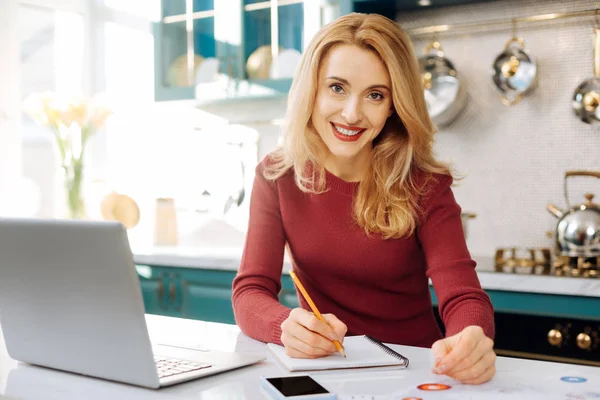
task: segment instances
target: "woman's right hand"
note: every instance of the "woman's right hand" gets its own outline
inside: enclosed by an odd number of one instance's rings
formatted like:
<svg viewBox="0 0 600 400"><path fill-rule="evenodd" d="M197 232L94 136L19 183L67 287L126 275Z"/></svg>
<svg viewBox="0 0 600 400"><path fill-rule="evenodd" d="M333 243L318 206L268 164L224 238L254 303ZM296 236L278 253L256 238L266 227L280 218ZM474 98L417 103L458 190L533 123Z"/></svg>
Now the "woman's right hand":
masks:
<svg viewBox="0 0 600 400"><path fill-rule="evenodd" d="M301 308L293 308L287 319L281 325L282 332L281 340L285 348L287 355L294 358L320 358L336 352L338 352L332 340L338 340L341 344L347 331L347 326L332 314L323 314L323 317L327 322L320 321L313 313Z"/></svg>

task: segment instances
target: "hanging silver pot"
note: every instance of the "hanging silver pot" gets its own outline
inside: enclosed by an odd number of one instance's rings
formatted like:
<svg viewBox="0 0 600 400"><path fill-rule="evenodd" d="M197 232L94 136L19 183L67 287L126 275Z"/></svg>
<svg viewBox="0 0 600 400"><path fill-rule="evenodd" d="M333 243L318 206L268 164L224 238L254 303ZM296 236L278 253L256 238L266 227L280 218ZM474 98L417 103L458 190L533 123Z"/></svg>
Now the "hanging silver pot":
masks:
<svg viewBox="0 0 600 400"><path fill-rule="evenodd" d="M439 126L445 126L451 123L465 107L467 98L464 86L459 79L453 64L448 58L444 57L444 53L441 45L437 40L425 47L424 56L420 57L419 61L424 89L425 99L430 116L434 123Z"/></svg>
<svg viewBox="0 0 600 400"><path fill-rule="evenodd" d="M582 121L589 124L595 124L600 122L600 28L594 28L595 34L594 65L594 77L586 80L579 85L575 90L572 101L572 107L576 116Z"/></svg>
<svg viewBox="0 0 600 400"><path fill-rule="evenodd" d="M555 237L557 250L559 251L560 255L574 257L595 257L600 256L600 205L593 203L594 194L589 193L585 194L586 202L572 207L569 204L567 185L567 178L575 176L586 176L600 178L600 171L566 171L564 179L564 193L565 199L568 209L563 211L553 204L548 204L547 208L549 212L559 219L557 224Z"/></svg>
<svg viewBox="0 0 600 400"><path fill-rule="evenodd" d="M523 96L535 86L537 74L537 65L534 59L524 48L524 40L519 37L512 37L506 44L503 52L496 57L493 64L492 78L496 88L500 91L502 103L508 106L517 104L523 97Z"/></svg>

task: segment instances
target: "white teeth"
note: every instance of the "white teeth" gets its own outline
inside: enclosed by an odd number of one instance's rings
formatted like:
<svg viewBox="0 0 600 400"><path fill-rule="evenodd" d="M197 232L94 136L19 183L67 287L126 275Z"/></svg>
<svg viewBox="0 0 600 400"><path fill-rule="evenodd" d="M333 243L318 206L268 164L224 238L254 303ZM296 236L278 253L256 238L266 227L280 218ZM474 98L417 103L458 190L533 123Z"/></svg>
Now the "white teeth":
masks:
<svg viewBox="0 0 600 400"><path fill-rule="evenodd" d="M361 132L363 130L351 130L339 127L337 125L333 124L335 129L339 132L347 136L353 136Z"/></svg>

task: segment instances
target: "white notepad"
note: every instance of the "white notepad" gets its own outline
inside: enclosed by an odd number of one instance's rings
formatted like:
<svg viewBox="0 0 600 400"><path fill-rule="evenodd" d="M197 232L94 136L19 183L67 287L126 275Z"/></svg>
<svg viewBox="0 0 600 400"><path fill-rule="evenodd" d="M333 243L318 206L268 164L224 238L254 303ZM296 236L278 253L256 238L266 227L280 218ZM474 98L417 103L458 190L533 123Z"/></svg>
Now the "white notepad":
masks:
<svg viewBox="0 0 600 400"><path fill-rule="evenodd" d="M343 344L347 358L344 358L341 354L337 353L324 357L315 359L307 359L293 358L286 355L284 347L269 342L268 347L281 362L291 371L302 371L357 368L382 367L394 366L403 367L408 367L409 361L408 359L380 342L366 335L360 336L350 336L345 338Z"/></svg>

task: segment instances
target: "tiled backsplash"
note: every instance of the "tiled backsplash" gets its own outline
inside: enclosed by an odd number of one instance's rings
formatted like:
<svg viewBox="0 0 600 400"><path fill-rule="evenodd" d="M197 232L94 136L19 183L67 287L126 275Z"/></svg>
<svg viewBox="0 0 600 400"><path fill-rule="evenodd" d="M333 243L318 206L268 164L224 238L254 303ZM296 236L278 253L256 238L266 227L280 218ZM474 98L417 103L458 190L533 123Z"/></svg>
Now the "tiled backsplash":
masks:
<svg viewBox="0 0 600 400"><path fill-rule="evenodd" d="M476 219L470 220L468 243L472 254L492 256L496 246L552 246L553 241L545 233L554 230L557 220L546 211L546 203L551 202L565 208L562 183L565 171L579 169L600 170L600 127L587 125L577 119L571 109L571 98L576 87L584 80L592 77L593 49L593 18L587 17L517 26L517 32L538 63L538 86L520 103L511 107L503 105L491 79L492 63L511 36L510 23L507 30L485 33L480 31L469 34L438 34L446 56L453 61L460 77L467 84L468 105L451 126L440 130L436 137L436 152L443 160L452 161L457 171L466 175L455 189L456 198L463 209L478 214ZM397 21L406 29L436 25L518 18L541 14L576 11L600 7L597 1L508 0L422 11L397 16ZM584 191L593 192L600 198L600 179L575 177L569 180L572 203L582 203ZM430 38L418 38L414 42L417 53L421 55Z"/></svg>

